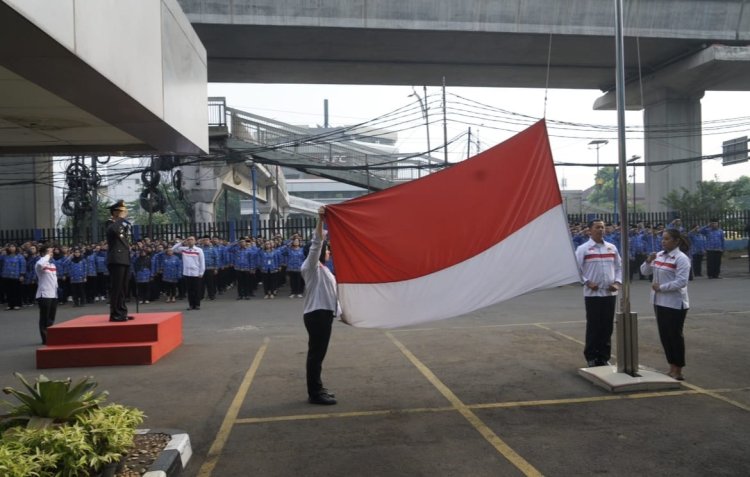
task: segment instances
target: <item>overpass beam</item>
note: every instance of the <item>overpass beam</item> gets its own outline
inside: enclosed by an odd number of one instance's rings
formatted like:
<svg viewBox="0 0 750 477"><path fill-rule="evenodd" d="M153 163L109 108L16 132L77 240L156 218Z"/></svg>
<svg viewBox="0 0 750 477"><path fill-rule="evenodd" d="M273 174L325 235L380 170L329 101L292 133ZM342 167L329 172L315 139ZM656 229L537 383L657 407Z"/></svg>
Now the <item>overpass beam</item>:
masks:
<svg viewBox="0 0 750 477"><path fill-rule="evenodd" d="M692 191L696 190L698 182L702 180L702 161L687 162L670 165L649 166L651 162L672 161L687 158L702 156L701 107L700 100L704 93L686 95L667 90L662 90L662 99L646 106L644 110L644 148L646 168L645 175L645 194L647 211L664 211L668 209L662 202L663 198L671 191L683 188Z"/></svg>

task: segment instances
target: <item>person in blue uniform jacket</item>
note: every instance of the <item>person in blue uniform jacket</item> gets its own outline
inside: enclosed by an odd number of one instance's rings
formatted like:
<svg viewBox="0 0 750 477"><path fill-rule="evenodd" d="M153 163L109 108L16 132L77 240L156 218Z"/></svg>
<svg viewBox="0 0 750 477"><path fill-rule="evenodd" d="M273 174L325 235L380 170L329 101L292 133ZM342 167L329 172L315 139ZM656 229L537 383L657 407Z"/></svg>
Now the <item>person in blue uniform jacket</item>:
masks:
<svg viewBox="0 0 750 477"><path fill-rule="evenodd" d="M87 279L87 260L82 256L80 248L74 248L72 256L66 263L65 272L65 277L69 282L74 304L77 307L83 306L86 298L85 293L85 287Z"/></svg>

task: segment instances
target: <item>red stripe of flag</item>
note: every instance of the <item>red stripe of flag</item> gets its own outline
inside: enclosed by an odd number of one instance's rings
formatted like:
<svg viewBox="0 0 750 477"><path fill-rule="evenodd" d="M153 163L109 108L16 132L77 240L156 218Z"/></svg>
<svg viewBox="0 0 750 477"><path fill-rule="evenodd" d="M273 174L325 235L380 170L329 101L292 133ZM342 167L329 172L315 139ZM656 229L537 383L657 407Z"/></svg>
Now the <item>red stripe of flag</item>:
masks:
<svg viewBox="0 0 750 477"><path fill-rule="evenodd" d="M326 220L330 232L338 283L381 283L402 281L424 276L460 263L483 252L502 241L547 211L562 203L544 121L542 120L510 139L464 162L417 180L335 205L328 206Z"/></svg>

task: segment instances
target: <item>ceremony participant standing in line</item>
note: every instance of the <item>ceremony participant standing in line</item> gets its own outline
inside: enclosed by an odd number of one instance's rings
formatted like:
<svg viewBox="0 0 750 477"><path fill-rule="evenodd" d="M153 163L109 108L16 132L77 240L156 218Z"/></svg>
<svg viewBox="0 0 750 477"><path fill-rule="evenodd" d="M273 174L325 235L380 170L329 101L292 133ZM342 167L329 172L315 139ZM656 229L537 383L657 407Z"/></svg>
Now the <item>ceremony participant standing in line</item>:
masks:
<svg viewBox="0 0 750 477"><path fill-rule="evenodd" d="M119 200L109 208L112 216L108 222L106 235L107 239L107 268L109 272L110 288L109 292L110 306L110 322L123 322L133 318L129 316L126 301L128 282L130 278L130 224L126 219L128 212L127 208L123 200Z"/></svg>
<svg viewBox="0 0 750 477"><path fill-rule="evenodd" d="M655 254L651 254L641 266L644 274L653 274L653 281L651 287L650 301L654 306L660 339L665 352L666 358L670 366L669 376L678 380L683 380L682 370L685 365L685 346L683 332L684 323L689 306L687 287L691 265L690 260L684 252L689 250L689 245L682 234L676 229L666 229L662 238L663 250Z"/></svg>
<svg viewBox="0 0 750 477"><path fill-rule="evenodd" d="M203 277L203 284L205 289L205 293L210 301L214 301L217 291L217 281L219 266L219 255L218 250L213 244L208 236L205 236L201 241L200 248L203 250L205 263L205 271ZM201 292L201 299L204 295L203 289Z"/></svg>
<svg viewBox="0 0 750 477"><path fill-rule="evenodd" d="M603 236L605 227L603 222L598 218L589 223L590 239L576 249L576 259L582 275L586 314L586 332L584 354L588 367L601 366L607 365L611 354L611 339L616 301L616 297L622 281L621 258L616 246L603 240Z"/></svg>
<svg viewBox="0 0 750 477"><path fill-rule="evenodd" d="M706 246L706 240L704 235L700 231L700 227L695 224L688 234L688 238L690 242L690 256L692 263L692 267L691 280L693 276L697 277L702 277L702 264Z"/></svg>
<svg viewBox="0 0 750 477"><path fill-rule="evenodd" d="M287 250L287 271L289 278L291 291L290 298L302 298L304 291L304 282L301 275L301 266L304 260L304 252L302 247L300 247L300 242L299 238L294 238Z"/></svg>
<svg viewBox="0 0 750 477"><path fill-rule="evenodd" d="M39 306L39 328L42 344L46 344L47 338L47 328L55 323L57 304L58 304L57 293L58 284L57 279L57 268L52 258L53 248L43 245L39 248L40 254L40 259L35 263L35 268L38 284L36 295L37 302Z"/></svg>
<svg viewBox="0 0 750 477"><path fill-rule="evenodd" d="M176 256L171 248L167 248L165 251L165 257L163 261L163 279L167 304L168 303L175 303L176 299L176 291L178 282L182 276L182 263L180 258Z"/></svg>
<svg viewBox="0 0 750 477"><path fill-rule="evenodd" d="M7 310L20 310L22 306L22 287L26 272L26 260L24 256L18 253L18 250L15 244L11 244L6 247L6 253L2 265L2 277L7 300Z"/></svg>
<svg viewBox="0 0 750 477"><path fill-rule="evenodd" d="M202 278L205 272L205 259L203 250L196 246L196 242L195 237L190 236L183 242L176 243L172 248L175 253L181 254L183 269L183 276L187 290L188 300L188 310L200 310L202 287Z"/></svg>
<svg viewBox="0 0 750 477"><path fill-rule="evenodd" d="M301 268L301 273L306 285L306 293L304 297L303 315L304 323L308 333L308 350L306 366L307 389L309 402L313 404L332 405L337 403L334 394L330 392L323 386L321 377L323 361L327 352L331 334L333 318L340 313L337 295L337 286L335 277L324 264L328 259L330 255L328 244L324 241L323 230L325 207L321 207L318 211L318 221L308 254Z"/></svg>
<svg viewBox="0 0 750 477"><path fill-rule="evenodd" d="M706 251L707 275L709 279L719 279L721 270L721 261L725 243L724 232L719 226L719 222L717 218L712 218L709 225L702 228L701 232L706 238Z"/></svg>
<svg viewBox="0 0 750 477"><path fill-rule="evenodd" d="M65 274L70 286L71 294L73 298L73 307L80 307L84 306L86 299L85 289L87 278L87 262L80 249L76 247L73 249L72 256L66 265Z"/></svg>

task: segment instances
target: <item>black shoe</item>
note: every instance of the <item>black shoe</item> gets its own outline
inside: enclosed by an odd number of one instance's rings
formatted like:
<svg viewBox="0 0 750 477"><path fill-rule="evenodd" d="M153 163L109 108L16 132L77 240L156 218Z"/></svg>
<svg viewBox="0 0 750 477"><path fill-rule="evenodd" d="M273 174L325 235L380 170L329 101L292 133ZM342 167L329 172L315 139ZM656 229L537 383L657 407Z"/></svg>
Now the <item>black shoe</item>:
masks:
<svg viewBox="0 0 750 477"><path fill-rule="evenodd" d="M321 394L325 394L331 397L331 398L335 398L335 394L326 388L322 388L320 392Z"/></svg>
<svg viewBox="0 0 750 477"><path fill-rule="evenodd" d="M598 366L597 361L595 360L588 360L587 363L587 367L594 367Z"/></svg>
<svg viewBox="0 0 750 477"><path fill-rule="evenodd" d="M112 322L126 322L129 320L126 318L110 318L109 321Z"/></svg>
<svg viewBox="0 0 750 477"><path fill-rule="evenodd" d="M337 400L327 394L321 393L319 395L309 396L308 402L312 404L327 405L333 405L337 404Z"/></svg>
<svg viewBox="0 0 750 477"><path fill-rule="evenodd" d="M197 306L192 309L196 310L200 310L200 306Z"/></svg>
<svg viewBox="0 0 750 477"><path fill-rule="evenodd" d="M127 320L134 320L134 316L129 316L131 315L127 316Z"/></svg>

